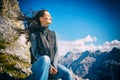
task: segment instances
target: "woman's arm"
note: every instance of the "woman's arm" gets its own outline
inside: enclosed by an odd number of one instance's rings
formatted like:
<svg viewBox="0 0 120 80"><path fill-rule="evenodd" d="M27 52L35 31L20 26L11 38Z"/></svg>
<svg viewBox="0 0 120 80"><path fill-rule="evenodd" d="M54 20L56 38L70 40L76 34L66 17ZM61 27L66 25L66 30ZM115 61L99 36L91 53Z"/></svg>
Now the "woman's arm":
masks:
<svg viewBox="0 0 120 80"><path fill-rule="evenodd" d="M54 55L54 60L53 64L56 69L57 69L58 59L58 48L56 36L54 31L55 44L54 47L55 57Z"/></svg>

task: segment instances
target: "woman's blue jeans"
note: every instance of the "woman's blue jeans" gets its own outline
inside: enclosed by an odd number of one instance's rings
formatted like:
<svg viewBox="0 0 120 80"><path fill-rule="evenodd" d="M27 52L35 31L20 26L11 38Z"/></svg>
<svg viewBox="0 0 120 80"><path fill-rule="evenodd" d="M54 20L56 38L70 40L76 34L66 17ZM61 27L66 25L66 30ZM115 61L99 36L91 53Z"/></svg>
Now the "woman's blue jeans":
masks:
<svg viewBox="0 0 120 80"><path fill-rule="evenodd" d="M50 65L51 62L49 57L45 55L46 56L42 56L33 64L32 65L32 70L33 74L35 77L35 79L33 80L48 80L49 71ZM63 80L73 80L72 75L71 75L69 70L65 67L59 64L58 63L57 70L58 68L58 73L55 75L54 76L55 79L59 78Z"/></svg>

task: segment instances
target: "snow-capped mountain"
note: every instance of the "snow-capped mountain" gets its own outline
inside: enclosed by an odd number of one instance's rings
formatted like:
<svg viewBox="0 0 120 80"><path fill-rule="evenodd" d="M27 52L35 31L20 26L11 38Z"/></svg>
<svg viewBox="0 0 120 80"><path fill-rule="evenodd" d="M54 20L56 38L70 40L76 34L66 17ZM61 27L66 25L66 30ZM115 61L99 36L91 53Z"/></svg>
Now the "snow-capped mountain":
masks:
<svg viewBox="0 0 120 80"><path fill-rule="evenodd" d="M79 76L83 78L87 78L91 80L120 80L120 49L114 47L111 51L107 52L102 52L98 50L98 51L93 52L87 51L80 53L81 52L76 53L68 52L63 58L59 60L59 64L60 63L69 68L71 68L74 73Z"/></svg>

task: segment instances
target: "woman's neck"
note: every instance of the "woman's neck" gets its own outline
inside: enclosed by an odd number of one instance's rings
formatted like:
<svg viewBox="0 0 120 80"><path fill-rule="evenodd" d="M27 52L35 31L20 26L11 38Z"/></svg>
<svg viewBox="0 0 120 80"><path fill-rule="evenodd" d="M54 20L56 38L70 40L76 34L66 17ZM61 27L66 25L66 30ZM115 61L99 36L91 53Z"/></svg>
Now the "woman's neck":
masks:
<svg viewBox="0 0 120 80"><path fill-rule="evenodd" d="M48 24L41 24L41 26L46 27L48 27Z"/></svg>

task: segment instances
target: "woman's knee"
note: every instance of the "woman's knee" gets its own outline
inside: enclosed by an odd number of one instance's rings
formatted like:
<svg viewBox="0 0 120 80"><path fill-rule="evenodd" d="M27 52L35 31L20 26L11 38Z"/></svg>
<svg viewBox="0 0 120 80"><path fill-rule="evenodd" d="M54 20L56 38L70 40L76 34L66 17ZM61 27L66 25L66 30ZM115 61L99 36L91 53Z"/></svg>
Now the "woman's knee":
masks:
<svg viewBox="0 0 120 80"><path fill-rule="evenodd" d="M49 64L51 63L49 56L45 55L41 57L42 61L44 61L44 63Z"/></svg>
<svg viewBox="0 0 120 80"><path fill-rule="evenodd" d="M70 71L66 71L65 75L71 77L71 72Z"/></svg>
<svg viewBox="0 0 120 80"><path fill-rule="evenodd" d="M60 74L64 74L62 75L66 76L62 78L68 78L66 79L70 80L72 79L72 75L70 70L67 68L59 64L58 65L58 69L60 70Z"/></svg>

